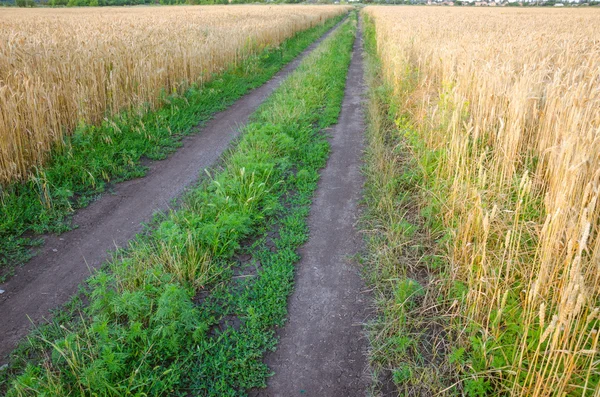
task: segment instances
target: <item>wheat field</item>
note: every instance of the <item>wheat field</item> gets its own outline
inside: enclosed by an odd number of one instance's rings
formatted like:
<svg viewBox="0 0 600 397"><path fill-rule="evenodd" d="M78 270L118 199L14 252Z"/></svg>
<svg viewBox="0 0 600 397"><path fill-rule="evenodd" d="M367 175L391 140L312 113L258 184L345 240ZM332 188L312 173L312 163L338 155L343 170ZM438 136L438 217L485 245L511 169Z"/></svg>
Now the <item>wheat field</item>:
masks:
<svg viewBox="0 0 600 397"><path fill-rule="evenodd" d="M35 167L42 165L50 149L80 123L96 123L116 112L146 105L155 106L160 102L161 93L181 92L193 83L199 83L251 53L258 51L268 45L277 45L294 34L348 10L344 7L287 5L283 6L186 6L170 7L54 9L0 9L0 183L26 179Z"/></svg>
<svg viewBox="0 0 600 397"><path fill-rule="evenodd" d="M442 276L440 294L447 299L449 309L471 355L482 355L484 366L470 368L471 375L489 380L491 394L522 396L600 396L600 364L598 356L600 288L600 41L600 9L526 9L504 8L489 9L434 7L369 7L365 10L375 23L377 45L385 80L391 85L400 113L407 113L427 149L439 159L426 185L426 197L439 199L442 221L452 237L447 252L449 267ZM454 300L450 292L457 282L467 287L464 300ZM479 340L478 344L468 343L469 337Z"/></svg>

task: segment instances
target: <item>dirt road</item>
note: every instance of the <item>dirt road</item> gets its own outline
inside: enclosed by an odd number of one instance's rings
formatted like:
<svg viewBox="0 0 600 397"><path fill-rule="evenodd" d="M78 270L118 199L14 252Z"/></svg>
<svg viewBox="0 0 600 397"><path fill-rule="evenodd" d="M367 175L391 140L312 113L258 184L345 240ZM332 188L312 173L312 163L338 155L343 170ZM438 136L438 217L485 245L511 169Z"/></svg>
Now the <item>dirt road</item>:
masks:
<svg viewBox="0 0 600 397"><path fill-rule="evenodd" d="M225 111L219 113L196 134L186 138L183 142L183 147L167 159L150 165L150 170L144 178L128 181L117 185L113 194L106 194L88 207L77 212L73 221L79 228L58 236L49 236L37 256L17 271L16 275L0 286L5 292L0 295L0 366L7 362L7 356L21 338L27 334L33 323L38 324L49 315L49 311L66 302L76 291L81 282L89 276L91 270L100 266L115 248L125 246L129 240L142 230L142 223L150 221L154 212L168 209L171 202L176 198L191 184L195 182L202 171L217 161L229 144L238 134L238 127L246 123L248 118L282 81L290 73L296 68L304 57L313 50L322 39L331 33L332 29L312 45L268 82L246 95Z"/></svg>
<svg viewBox="0 0 600 397"><path fill-rule="evenodd" d="M363 95L365 91L363 74L362 35L359 29L348 74L346 90L339 121L332 133L330 158L326 167L322 172L317 193L312 206L309 220L310 238L301 251L302 260L298 263L294 292L289 301L288 322L280 334L280 340L277 350L268 356L266 362L275 373L265 390L254 391L251 395L265 397L309 396L330 397L364 396L369 383L366 354L368 343L364 337L361 324L367 319L369 298L365 295L359 267L350 258L361 250L361 238L356 229L363 178L361 174L361 158L364 145L364 135L365 125L363 107Z"/></svg>

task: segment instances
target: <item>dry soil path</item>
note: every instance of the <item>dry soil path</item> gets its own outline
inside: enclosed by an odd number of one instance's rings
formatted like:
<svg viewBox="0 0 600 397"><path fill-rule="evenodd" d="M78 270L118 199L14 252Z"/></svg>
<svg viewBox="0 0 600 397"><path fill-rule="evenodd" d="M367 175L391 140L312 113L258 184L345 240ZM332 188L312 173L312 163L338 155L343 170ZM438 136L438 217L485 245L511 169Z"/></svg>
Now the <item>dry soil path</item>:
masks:
<svg viewBox="0 0 600 397"><path fill-rule="evenodd" d="M203 127L199 133L188 137L183 142L183 147L164 161L152 163L146 177L117 184L113 194L106 194L86 208L79 210L72 220L79 228L58 236L48 236L42 249L6 283L0 285L0 289L5 291L0 297L0 367L7 361L7 356L32 327L32 323L37 324L49 316L49 311L63 304L76 292L78 287L90 274L91 269L99 267L110 255L110 251L123 246L142 230L142 224L151 220L154 212L168 209L172 200L180 196L185 189L197 180L200 172L215 163L239 132L239 128L257 108L322 40L333 31L335 26L285 67L268 82L243 97L226 110L219 113Z"/></svg>
<svg viewBox="0 0 600 397"><path fill-rule="evenodd" d="M250 393L255 396L284 397L292 396L345 397L365 396L369 380L366 357L367 341L363 335L362 326L368 315L368 298L364 293L364 285L360 275L360 269L351 257L360 251L362 240L356 229L359 213L359 203L363 181L361 173L361 159L364 146L364 125L363 96L365 89L363 78L362 34L359 28L347 79L347 84L339 122L333 129L331 141L331 154L326 167L323 171L309 217L310 239L301 250L301 259L297 267L295 290L289 301L288 322L280 333L280 340L277 350L268 356L266 362L275 374L269 381L266 389Z"/></svg>

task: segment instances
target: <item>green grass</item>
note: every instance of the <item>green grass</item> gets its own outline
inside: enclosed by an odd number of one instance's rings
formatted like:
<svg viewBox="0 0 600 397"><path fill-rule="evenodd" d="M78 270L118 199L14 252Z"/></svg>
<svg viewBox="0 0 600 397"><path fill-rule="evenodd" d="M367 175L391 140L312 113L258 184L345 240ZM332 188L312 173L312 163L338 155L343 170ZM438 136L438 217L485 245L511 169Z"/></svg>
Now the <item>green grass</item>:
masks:
<svg viewBox="0 0 600 397"><path fill-rule="evenodd" d="M415 158L412 137L416 134L407 117L397 117L403 114L392 99L391 90L381 77L381 66L376 50L374 23L364 15L367 80L369 85L368 115L365 200L367 207L363 221L367 246L365 276L373 291L377 314L367 328L371 346L370 361L373 381L371 393L376 396L384 390L395 389L399 395L413 396L430 395L454 395L459 391L453 386L459 378L457 367L463 363L463 357L458 352L452 353L452 338L447 332L444 305L435 300L439 294L437 282L448 265L442 254L443 235L440 228L431 224L437 207L427 207L421 186L426 178L424 163ZM413 82L408 78L404 83L409 88Z"/></svg>
<svg viewBox="0 0 600 397"><path fill-rule="evenodd" d="M225 155L222 165L184 197L180 208L164 216L148 234L139 237L102 270L89 280L86 296L88 305L78 298L52 323L42 327L21 344L0 384L10 396L48 396L87 395L108 396L185 395L230 396L245 395L249 389L264 386L270 371L262 361L264 353L276 347L275 327L284 325L288 297L293 287L294 264L298 259L297 248L306 241L308 233L306 221L321 168L325 165L329 150L324 128L336 122L340 110L356 27L356 17L354 13L334 35L321 44L254 114L234 149Z"/></svg>
<svg viewBox="0 0 600 397"><path fill-rule="evenodd" d="M142 164L142 159L161 160L180 147L182 137L197 131L194 127L207 121L217 112L224 109L250 90L261 85L342 18L342 16L328 20L323 24L299 33L276 48L268 48L256 55L251 56L238 65L214 77L202 87L193 87L181 95L164 95L163 104L157 110L141 109L125 112L106 120L100 126L82 125L61 145L57 146L45 167L38 170L29 181L0 187L0 211L3 215L0 220L0 283L14 273L14 266L25 262L31 255L29 248L39 242L33 236L49 232L60 233L72 228L70 217L75 210L87 205L116 182L143 176L148 168Z"/></svg>

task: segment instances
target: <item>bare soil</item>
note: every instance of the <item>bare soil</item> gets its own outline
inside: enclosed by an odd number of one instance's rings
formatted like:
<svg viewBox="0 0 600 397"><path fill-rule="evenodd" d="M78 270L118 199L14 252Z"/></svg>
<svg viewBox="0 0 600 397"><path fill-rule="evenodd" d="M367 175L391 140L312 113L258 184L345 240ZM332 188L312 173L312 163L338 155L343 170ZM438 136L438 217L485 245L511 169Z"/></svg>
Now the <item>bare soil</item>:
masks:
<svg viewBox="0 0 600 397"><path fill-rule="evenodd" d="M86 278L106 260L116 248L126 246L129 240L143 230L143 223L149 222L157 211L168 210L173 201L183 193L185 189L198 180L200 173L216 162L239 132L239 128L258 107L300 63L302 59L316 47L318 43L331 33L334 27L285 67L268 82L246 95L226 110L217 114L199 132L184 139L182 147L166 160L151 163L146 177L117 184L111 194L105 194L101 198L75 214L73 221L77 228L59 236L51 235L44 237L45 243L34 258L17 270L15 276L0 286L5 292L0 295L0 367L6 362L9 354L34 325L39 324L50 317L50 310L67 302Z"/></svg>
<svg viewBox="0 0 600 397"><path fill-rule="evenodd" d="M309 218L310 238L300 252L302 258L297 266L294 292L289 301L289 321L279 334L280 340L277 350L267 356L266 362L275 374L269 380L267 389L253 391L250 395L265 397L310 396L327 397L365 396L370 383L366 355L368 344L362 326L369 316L369 298L366 294L359 267L351 258L362 250L362 239L356 228L359 217L359 202L364 181L361 172L361 159L364 146L364 95L362 37L359 29L353 51L339 122L332 131L330 159L322 173Z"/></svg>

